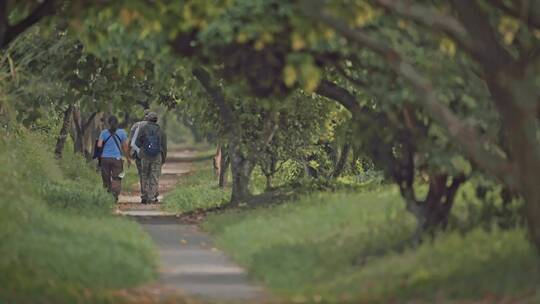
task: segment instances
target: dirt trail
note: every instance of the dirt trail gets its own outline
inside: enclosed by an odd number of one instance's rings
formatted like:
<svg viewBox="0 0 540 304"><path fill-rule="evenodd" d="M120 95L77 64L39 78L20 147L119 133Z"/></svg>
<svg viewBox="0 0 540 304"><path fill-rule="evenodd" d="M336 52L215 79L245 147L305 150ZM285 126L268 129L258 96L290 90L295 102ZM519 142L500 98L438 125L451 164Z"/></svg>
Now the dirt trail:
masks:
<svg viewBox="0 0 540 304"><path fill-rule="evenodd" d="M175 215L163 211L160 204L141 205L140 200L140 192L136 183L119 197L119 207L122 215L134 217L149 234L156 244L160 260L159 276L158 281L153 284L141 287L145 294L151 294L156 300L163 300L180 295L185 295L207 301L219 300L236 303L240 302L259 303L263 302L268 298L264 290L249 279L245 270L235 264L221 251L214 247L212 238L207 234L201 231L197 225L185 224L181 223ZM196 152L184 150L176 150L171 153L169 158L163 168L159 186L160 200L177 185L182 176L190 172L193 167L190 161Z"/></svg>

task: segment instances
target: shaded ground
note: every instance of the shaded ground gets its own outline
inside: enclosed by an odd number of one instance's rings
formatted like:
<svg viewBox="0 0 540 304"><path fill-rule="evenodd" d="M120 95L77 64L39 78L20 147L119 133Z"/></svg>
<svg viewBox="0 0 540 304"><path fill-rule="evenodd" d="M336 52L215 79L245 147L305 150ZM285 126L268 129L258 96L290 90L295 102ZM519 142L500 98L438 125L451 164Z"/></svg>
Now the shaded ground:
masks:
<svg viewBox="0 0 540 304"><path fill-rule="evenodd" d="M214 247L211 237L199 229L197 225L183 223L174 215L163 211L160 204L140 205L140 193L136 184L129 191L122 193L119 199L119 207L122 214L134 217L150 235L157 246L160 262L158 282L138 289L136 293L160 301L166 301L186 295L207 301L222 300L228 302L232 301L261 302L267 298L263 289L250 281L245 270L241 268L228 259L223 252ZM161 197L175 187L182 175L189 173L192 169L191 161L195 158L193 152L184 150L182 151L172 151L167 163L163 167L159 190Z"/></svg>

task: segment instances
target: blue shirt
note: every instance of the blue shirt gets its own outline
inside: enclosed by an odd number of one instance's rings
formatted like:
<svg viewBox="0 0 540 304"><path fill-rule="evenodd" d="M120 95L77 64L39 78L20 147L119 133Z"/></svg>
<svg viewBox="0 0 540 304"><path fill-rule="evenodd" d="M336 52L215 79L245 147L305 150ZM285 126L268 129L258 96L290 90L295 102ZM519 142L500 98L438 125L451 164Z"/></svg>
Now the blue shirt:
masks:
<svg viewBox="0 0 540 304"><path fill-rule="evenodd" d="M117 129L115 133L117 137L113 136L105 143L105 141L111 134L108 129L102 131L99 138L104 142L102 157L107 158L113 158L120 159L122 154L119 148L119 146L121 150L123 143L127 141L127 135L124 129ZM115 139L118 144L115 143Z"/></svg>

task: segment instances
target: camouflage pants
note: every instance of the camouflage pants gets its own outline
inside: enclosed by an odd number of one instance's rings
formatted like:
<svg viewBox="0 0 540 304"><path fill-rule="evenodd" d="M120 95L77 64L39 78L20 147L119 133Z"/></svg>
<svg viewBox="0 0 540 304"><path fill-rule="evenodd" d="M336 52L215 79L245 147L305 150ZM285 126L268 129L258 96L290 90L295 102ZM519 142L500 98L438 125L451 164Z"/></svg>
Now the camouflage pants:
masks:
<svg viewBox="0 0 540 304"><path fill-rule="evenodd" d="M154 159L150 159L142 158L141 163L142 175L141 173L142 183L142 192L144 196L143 199L151 202L153 201L157 201L159 182L159 178L161 174L161 169L162 161L160 156Z"/></svg>
<svg viewBox="0 0 540 304"><path fill-rule="evenodd" d="M147 196L146 193L145 189L143 186L142 171L143 173L142 166L142 160L138 156L134 156L135 161L139 178L141 195L141 199L144 200L145 200Z"/></svg>

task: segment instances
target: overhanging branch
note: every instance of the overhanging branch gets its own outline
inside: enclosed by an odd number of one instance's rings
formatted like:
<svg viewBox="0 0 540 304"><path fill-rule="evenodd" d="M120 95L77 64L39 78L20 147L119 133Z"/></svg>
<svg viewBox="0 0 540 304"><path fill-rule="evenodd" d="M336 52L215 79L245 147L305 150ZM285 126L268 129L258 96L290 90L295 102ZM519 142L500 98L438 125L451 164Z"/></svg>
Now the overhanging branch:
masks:
<svg viewBox="0 0 540 304"><path fill-rule="evenodd" d="M460 20L467 30L470 36L475 42L476 47L475 51L470 54L488 71L494 73L502 67L515 63L512 57L500 44L494 29L490 23L489 17L482 9L476 0L451 0L452 5L456 11Z"/></svg>
<svg viewBox="0 0 540 304"><path fill-rule="evenodd" d="M520 1L522 4L522 8L510 7L507 2L500 0L490 0L490 3L502 11L516 18L521 20L530 27L536 29L540 29L540 12L538 11L540 8L540 0L534 0Z"/></svg>
<svg viewBox="0 0 540 304"><path fill-rule="evenodd" d="M387 10L395 13L402 17L407 18L433 29L439 30L451 37L457 42L469 51L474 52L475 50L474 46L464 26L458 20L451 16L440 13L438 10L420 5L408 3L402 0L373 0L379 5Z"/></svg>
<svg viewBox="0 0 540 304"><path fill-rule="evenodd" d="M345 89L328 80L322 80L319 85L315 92L319 95L323 96L330 99L335 100L348 110L354 117L362 113L362 110L355 97L349 92Z"/></svg>
<svg viewBox="0 0 540 304"><path fill-rule="evenodd" d="M213 84L210 75L203 67L197 67L192 70L192 73L205 89L210 96L212 101L218 109L219 115L223 122L224 130L228 133L234 133L238 131L238 127L235 121L233 112L229 105L226 102L225 97L221 89L217 85Z"/></svg>
<svg viewBox="0 0 540 304"><path fill-rule="evenodd" d="M321 12L320 8L316 9L312 6L306 5L304 10L311 19L324 23L335 30L351 42L367 48L384 57L391 68L414 87L426 111L436 122L445 127L450 138L455 141L471 160L484 170L505 183L514 190L516 186L513 176L514 169L511 163L506 159L486 149L491 143L485 141L472 126L467 124L459 118L445 105L440 102L430 80L422 75L393 48L359 30L353 30L341 21Z"/></svg>
<svg viewBox="0 0 540 304"><path fill-rule="evenodd" d="M6 28L4 33L0 33L0 49L6 48L14 39L25 31L33 25L45 17L54 13L55 0L44 0L25 18L20 21L16 24L11 26L7 23L7 13L5 16L6 20L4 20ZM0 9L3 4L8 1L0 1ZM1 24L0 29L1 31Z"/></svg>
<svg viewBox="0 0 540 304"><path fill-rule="evenodd" d="M88 128L90 124L91 124L98 112L96 111L94 111L88 118L87 120L82 127L82 131L84 134Z"/></svg>

